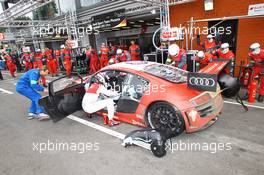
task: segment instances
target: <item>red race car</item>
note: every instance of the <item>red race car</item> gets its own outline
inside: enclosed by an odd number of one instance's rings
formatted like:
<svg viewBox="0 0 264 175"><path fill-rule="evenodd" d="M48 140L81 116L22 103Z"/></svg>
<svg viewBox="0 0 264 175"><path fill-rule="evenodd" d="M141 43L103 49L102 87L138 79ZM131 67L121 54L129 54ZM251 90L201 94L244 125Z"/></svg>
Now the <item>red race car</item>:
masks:
<svg viewBox="0 0 264 175"><path fill-rule="evenodd" d="M49 95L40 100L40 105L43 106L54 122L58 121L79 110L82 110L82 100L85 93L85 84L92 84L97 74L104 76L108 84L115 87L115 90L120 93L120 98L116 101L116 108L115 119L124 122L143 127L149 127L164 130L170 132L174 136L181 134L184 131L190 133L201 130L215 122L223 107L223 101L220 87L216 79L208 75L217 74L222 70L226 63L214 63L217 69L213 69L211 64L197 74L191 76L189 72L171 66L150 62L138 61L121 63L108 66L91 76L83 78L77 76L71 78L63 77L54 81L49 84ZM214 92L203 90L205 87L210 88L215 88ZM192 89L192 86L198 86L198 90ZM207 75L204 77L197 77L197 75ZM106 111L100 111L99 114L101 114Z"/></svg>

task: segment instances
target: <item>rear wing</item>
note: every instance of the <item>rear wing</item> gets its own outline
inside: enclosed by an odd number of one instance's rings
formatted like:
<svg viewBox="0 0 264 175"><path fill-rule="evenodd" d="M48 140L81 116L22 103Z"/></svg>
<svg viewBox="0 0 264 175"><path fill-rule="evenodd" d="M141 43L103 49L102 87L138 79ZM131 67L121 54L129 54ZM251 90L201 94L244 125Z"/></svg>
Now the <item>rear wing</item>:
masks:
<svg viewBox="0 0 264 175"><path fill-rule="evenodd" d="M219 75L222 71L227 65L230 62L227 60L220 59L216 60L213 60L215 61L208 64L208 65L199 71L199 73L208 74L212 74Z"/></svg>
<svg viewBox="0 0 264 175"><path fill-rule="evenodd" d="M210 63L205 67L198 72L194 73L189 72L188 74L187 81L188 88L203 91L208 91L215 92L217 91L218 83L218 77L224 68L226 67L229 62L230 61L222 60L215 60L215 61Z"/></svg>

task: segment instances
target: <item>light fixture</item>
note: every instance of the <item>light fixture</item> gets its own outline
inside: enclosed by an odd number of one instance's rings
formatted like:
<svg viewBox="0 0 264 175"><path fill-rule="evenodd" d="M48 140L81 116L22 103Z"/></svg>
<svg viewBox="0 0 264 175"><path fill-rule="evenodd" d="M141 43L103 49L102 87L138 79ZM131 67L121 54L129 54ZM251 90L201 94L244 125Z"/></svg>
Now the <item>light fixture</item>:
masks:
<svg viewBox="0 0 264 175"><path fill-rule="evenodd" d="M135 22L133 22L131 21L131 22L128 23L135 24Z"/></svg>
<svg viewBox="0 0 264 175"><path fill-rule="evenodd" d="M146 23L146 25L151 26L155 25L151 23Z"/></svg>
<svg viewBox="0 0 264 175"><path fill-rule="evenodd" d="M141 25L133 25L133 27L141 27Z"/></svg>
<svg viewBox="0 0 264 175"><path fill-rule="evenodd" d="M160 22L155 22L155 24L160 24Z"/></svg>
<svg viewBox="0 0 264 175"><path fill-rule="evenodd" d="M137 22L144 23L144 20L140 20Z"/></svg>
<svg viewBox="0 0 264 175"><path fill-rule="evenodd" d="M214 1L212 0L204 0L204 5L205 11L210 11L214 9Z"/></svg>

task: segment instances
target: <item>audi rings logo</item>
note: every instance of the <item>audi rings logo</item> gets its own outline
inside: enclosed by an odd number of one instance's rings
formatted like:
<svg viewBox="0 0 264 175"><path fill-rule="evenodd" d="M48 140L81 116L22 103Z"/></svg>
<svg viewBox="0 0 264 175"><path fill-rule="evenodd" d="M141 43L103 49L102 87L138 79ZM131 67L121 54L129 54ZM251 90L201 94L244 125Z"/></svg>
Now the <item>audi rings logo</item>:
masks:
<svg viewBox="0 0 264 175"><path fill-rule="evenodd" d="M216 84L215 80L212 78L205 78L195 77L191 77L189 80L189 84L195 86L211 87L214 87Z"/></svg>
<svg viewBox="0 0 264 175"><path fill-rule="evenodd" d="M189 72L188 75L188 79L187 84L188 82L188 88L204 91L208 91L215 92L217 91L217 75L213 74L197 73L193 73Z"/></svg>

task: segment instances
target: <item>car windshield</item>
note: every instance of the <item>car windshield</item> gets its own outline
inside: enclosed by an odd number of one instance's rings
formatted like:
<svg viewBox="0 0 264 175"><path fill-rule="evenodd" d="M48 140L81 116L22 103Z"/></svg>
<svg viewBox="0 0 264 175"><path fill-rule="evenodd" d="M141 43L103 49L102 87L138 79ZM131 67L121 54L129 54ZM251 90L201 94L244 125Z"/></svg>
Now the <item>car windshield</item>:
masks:
<svg viewBox="0 0 264 175"><path fill-rule="evenodd" d="M147 66L143 71L154 76L161 78L174 83L183 83L187 82L187 76L188 72L177 68L172 66L167 65L163 65L156 64L148 66Z"/></svg>

